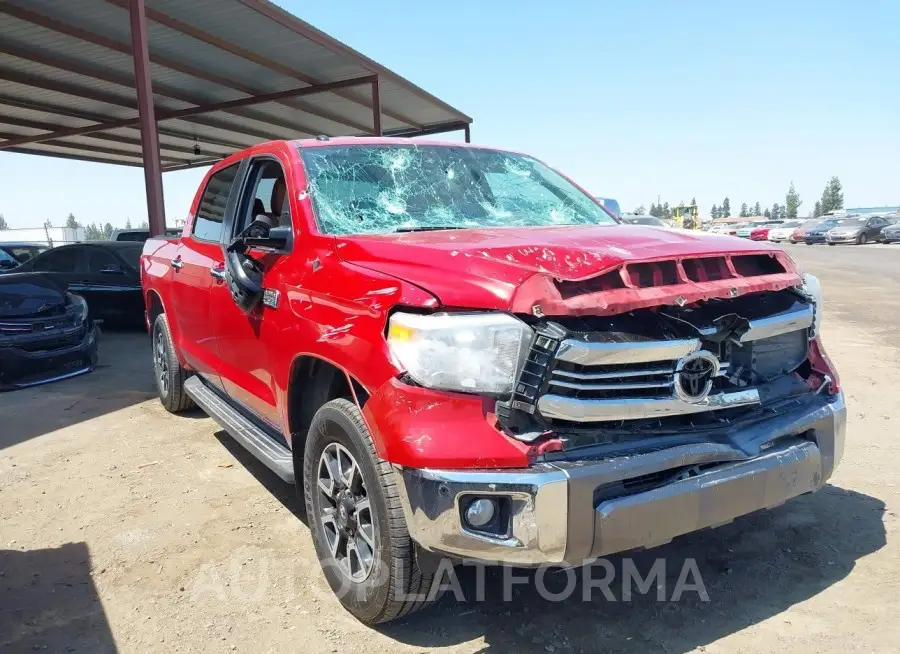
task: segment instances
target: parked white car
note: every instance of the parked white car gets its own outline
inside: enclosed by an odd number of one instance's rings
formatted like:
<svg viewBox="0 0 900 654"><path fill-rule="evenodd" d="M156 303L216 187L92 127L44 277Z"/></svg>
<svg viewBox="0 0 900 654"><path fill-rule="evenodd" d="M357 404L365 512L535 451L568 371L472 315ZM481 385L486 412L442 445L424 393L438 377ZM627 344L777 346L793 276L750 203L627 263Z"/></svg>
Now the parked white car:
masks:
<svg viewBox="0 0 900 654"><path fill-rule="evenodd" d="M789 220L776 227L769 230L768 239L771 242L784 242L789 241L794 230L802 225L805 221L795 220Z"/></svg>

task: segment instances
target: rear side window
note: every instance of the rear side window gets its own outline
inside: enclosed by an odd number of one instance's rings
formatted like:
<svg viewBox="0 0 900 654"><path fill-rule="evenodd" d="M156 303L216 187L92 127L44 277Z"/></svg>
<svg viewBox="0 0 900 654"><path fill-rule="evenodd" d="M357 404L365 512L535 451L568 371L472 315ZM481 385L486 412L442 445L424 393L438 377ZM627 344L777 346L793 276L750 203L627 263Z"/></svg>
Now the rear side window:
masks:
<svg viewBox="0 0 900 654"><path fill-rule="evenodd" d="M35 260L34 270L38 271L55 272L75 272L77 267L80 254L80 250L76 248L65 248L67 249L52 250L44 254Z"/></svg>
<svg viewBox="0 0 900 654"><path fill-rule="evenodd" d="M221 237L226 207L240 164L235 164L223 169L211 176L202 195L193 227L193 236L201 240L219 242Z"/></svg>
<svg viewBox="0 0 900 654"><path fill-rule="evenodd" d="M119 261L109 252L104 249L94 248L88 252L88 272L91 274L101 274L104 268L112 266L112 267L121 268Z"/></svg>

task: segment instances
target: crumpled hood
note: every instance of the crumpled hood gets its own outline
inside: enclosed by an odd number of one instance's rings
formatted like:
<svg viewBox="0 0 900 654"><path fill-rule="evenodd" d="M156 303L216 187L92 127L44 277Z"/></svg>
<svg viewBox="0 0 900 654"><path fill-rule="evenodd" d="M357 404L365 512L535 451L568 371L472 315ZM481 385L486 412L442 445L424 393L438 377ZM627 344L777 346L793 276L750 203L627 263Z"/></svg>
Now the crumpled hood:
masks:
<svg viewBox="0 0 900 654"><path fill-rule="evenodd" d="M792 261L779 250L759 242L742 241L730 236L635 225L596 226L448 230L378 235L336 237L337 254L345 261L405 280L433 293L444 306L514 310L513 300L517 290L531 278L540 277L550 281L581 281L633 262L728 254L760 253L776 255L790 273L795 273Z"/></svg>
<svg viewBox="0 0 900 654"><path fill-rule="evenodd" d="M19 318L39 315L43 313L52 314L66 304L66 292L48 276L38 273L13 273L0 276L0 318Z"/></svg>

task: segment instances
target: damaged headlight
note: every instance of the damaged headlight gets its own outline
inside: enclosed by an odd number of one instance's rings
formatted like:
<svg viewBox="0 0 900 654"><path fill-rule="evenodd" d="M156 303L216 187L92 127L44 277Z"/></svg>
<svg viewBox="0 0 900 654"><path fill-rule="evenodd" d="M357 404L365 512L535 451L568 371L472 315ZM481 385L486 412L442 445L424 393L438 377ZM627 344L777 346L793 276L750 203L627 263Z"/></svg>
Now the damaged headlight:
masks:
<svg viewBox="0 0 900 654"><path fill-rule="evenodd" d="M430 388L454 391L496 394L511 393L517 373L531 343L533 332L526 324L510 315L499 313L465 314L440 313L427 315L403 313L396 313L390 317L387 339L390 349L400 366L418 383Z"/></svg>
<svg viewBox="0 0 900 654"><path fill-rule="evenodd" d="M818 336L820 329L822 312L823 310L823 297L820 283L817 277L807 273L802 274L803 284L800 290L813 302L814 308L814 319L812 336Z"/></svg>
<svg viewBox="0 0 900 654"><path fill-rule="evenodd" d="M69 304L75 308L74 314L75 326L81 326L85 324L88 316L88 306L83 297L71 293L67 293Z"/></svg>

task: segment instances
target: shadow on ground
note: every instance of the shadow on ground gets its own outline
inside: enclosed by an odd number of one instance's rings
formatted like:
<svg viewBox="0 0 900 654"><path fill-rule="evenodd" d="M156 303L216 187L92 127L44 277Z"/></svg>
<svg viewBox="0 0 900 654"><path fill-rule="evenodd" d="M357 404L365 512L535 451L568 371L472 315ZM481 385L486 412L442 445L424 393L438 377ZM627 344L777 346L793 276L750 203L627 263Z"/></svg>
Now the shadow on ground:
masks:
<svg viewBox="0 0 900 654"><path fill-rule="evenodd" d="M677 539L669 545L637 553L632 558L639 573L646 577L657 559L665 559L664 598L671 600L686 561L694 558L710 601L702 601L699 592L686 590L679 601L657 601L657 587L642 595L633 584L631 601L623 601L624 557L609 557L616 575L611 586L615 601L607 600L600 589L585 588L583 570L577 571L575 589L566 600L553 602L540 595L534 572L516 569L515 574L532 579L527 585L516 585L509 601L503 601L503 570L487 569L484 602L476 602L477 578L474 569L462 567L459 576L466 602L460 603L449 592L436 606L401 623L384 625L379 631L401 642L422 647L443 647L483 637L486 644L482 651L553 652L631 652L636 651L687 652L767 619L819 593L848 576L858 559L884 547L886 539L883 521L884 503L875 498L829 485L820 492L797 499L777 509L757 513L715 530L707 530ZM566 574L550 573L543 578L543 587L556 594L566 589ZM602 567L591 571L594 581L604 578Z"/></svg>
<svg viewBox="0 0 900 654"><path fill-rule="evenodd" d="M99 363L95 370L85 375L32 388L0 393L0 449L148 400L156 395L156 391L148 337L145 331L104 331L99 343Z"/></svg>
<svg viewBox="0 0 900 654"><path fill-rule="evenodd" d="M770 618L814 596L848 576L859 559L885 546L884 501L863 494L829 485L817 493L795 499L778 508L749 515L717 529L694 533L652 550L607 558L615 575L610 586L612 601L584 579L602 580L605 573L600 565L574 571L574 584L567 594L568 574L557 570L543 575L526 569L456 567L457 577L464 600L459 602L450 588L436 605L404 620L379 626L380 633L410 646L440 648L484 638L484 652L631 652L636 651L687 652ZM304 506L292 487L284 483L222 430L215 435L224 447L281 503L308 526ZM632 583L630 601L623 592L626 566L632 565L644 580L660 559L664 561L663 601L658 601L657 583L643 592ZM684 585L680 599L671 602L682 573L690 583L698 579L686 566L693 559L709 601L702 600L700 591ZM525 582L510 586L503 578L510 575ZM557 602L547 598L547 592L567 597ZM477 601L479 587L484 588L483 601ZM504 586L511 589L507 600Z"/></svg>
<svg viewBox="0 0 900 654"><path fill-rule="evenodd" d="M69 543L58 548L27 551L0 550L0 638L0 649L9 652L39 651L60 652L90 652L96 654L117 651L110 627L91 577L90 555L86 543Z"/></svg>

